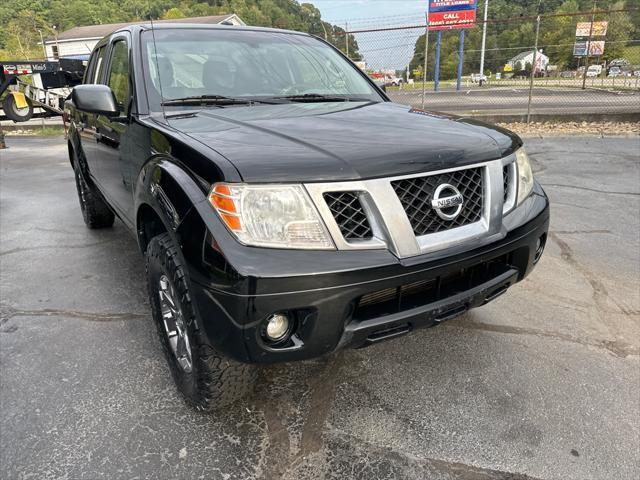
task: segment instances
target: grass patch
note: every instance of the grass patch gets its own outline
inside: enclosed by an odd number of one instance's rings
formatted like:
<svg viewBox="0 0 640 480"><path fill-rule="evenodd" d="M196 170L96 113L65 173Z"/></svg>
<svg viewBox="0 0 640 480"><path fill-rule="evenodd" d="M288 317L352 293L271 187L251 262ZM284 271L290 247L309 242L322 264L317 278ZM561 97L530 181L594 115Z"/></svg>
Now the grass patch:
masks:
<svg viewBox="0 0 640 480"><path fill-rule="evenodd" d="M625 47L624 53L623 57L630 61L632 65L640 65L640 44L636 45L632 45Z"/></svg>
<svg viewBox="0 0 640 480"><path fill-rule="evenodd" d="M15 128L4 128L3 130L6 137L15 136L33 136L56 137L63 137L65 134L64 128L56 126L46 126L44 127L37 127Z"/></svg>

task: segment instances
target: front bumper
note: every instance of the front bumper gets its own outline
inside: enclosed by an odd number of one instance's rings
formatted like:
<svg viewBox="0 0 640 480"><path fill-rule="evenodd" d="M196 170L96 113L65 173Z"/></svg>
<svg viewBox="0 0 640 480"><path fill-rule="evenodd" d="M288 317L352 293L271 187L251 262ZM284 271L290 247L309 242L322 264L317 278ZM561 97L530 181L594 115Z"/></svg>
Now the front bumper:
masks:
<svg viewBox="0 0 640 480"><path fill-rule="evenodd" d="M313 358L344 347L360 347L405 334L415 329L432 326L492 300L529 274L533 268L538 239L546 239L549 223L549 203L542 189L538 185L533 195L520 207L512 221L519 226L510 230L503 239L468 251L442 252L438 255L424 255L402 260L382 252L287 252L258 249L245 250L244 255L256 274L237 275L232 285L198 274L192 274L194 298L203 327L212 343L226 354L240 361L255 363L283 362ZM292 342L279 348L266 345L261 335L265 320L270 314L287 311L296 321L296 333Z"/></svg>

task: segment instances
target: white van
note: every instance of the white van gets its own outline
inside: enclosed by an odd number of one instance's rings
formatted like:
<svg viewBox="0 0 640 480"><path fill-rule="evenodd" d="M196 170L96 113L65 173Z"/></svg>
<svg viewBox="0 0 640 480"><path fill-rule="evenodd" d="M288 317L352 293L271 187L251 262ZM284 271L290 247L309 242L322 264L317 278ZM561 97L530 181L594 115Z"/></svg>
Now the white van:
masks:
<svg viewBox="0 0 640 480"><path fill-rule="evenodd" d="M587 77L595 77L599 76L602 72L602 66L600 65L592 65L588 67L586 74Z"/></svg>

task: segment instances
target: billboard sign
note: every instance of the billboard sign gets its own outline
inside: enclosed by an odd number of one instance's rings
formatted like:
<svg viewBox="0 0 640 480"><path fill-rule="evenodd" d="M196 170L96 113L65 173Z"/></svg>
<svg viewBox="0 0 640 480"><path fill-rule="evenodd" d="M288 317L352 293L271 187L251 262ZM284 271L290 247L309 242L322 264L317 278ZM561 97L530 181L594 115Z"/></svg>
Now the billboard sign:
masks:
<svg viewBox="0 0 640 480"><path fill-rule="evenodd" d="M599 22L593 22L593 30L591 26L591 22L578 22L576 29L576 37L602 36L606 36L608 27L608 21L601 21Z"/></svg>
<svg viewBox="0 0 640 480"><path fill-rule="evenodd" d="M475 26L476 18L477 0L429 0L428 21L430 30L441 30L467 28L471 28Z"/></svg>
<svg viewBox="0 0 640 480"><path fill-rule="evenodd" d="M577 57L596 56L602 56L604 53L605 45L605 41L577 41L574 45L573 55Z"/></svg>
<svg viewBox="0 0 640 480"><path fill-rule="evenodd" d="M587 56L588 50L588 43L590 42L584 41L577 41L574 45L573 55L576 57L582 57Z"/></svg>
<svg viewBox="0 0 640 480"><path fill-rule="evenodd" d="M604 54L605 45L605 41L591 41L589 47L589 55L592 56L600 56Z"/></svg>

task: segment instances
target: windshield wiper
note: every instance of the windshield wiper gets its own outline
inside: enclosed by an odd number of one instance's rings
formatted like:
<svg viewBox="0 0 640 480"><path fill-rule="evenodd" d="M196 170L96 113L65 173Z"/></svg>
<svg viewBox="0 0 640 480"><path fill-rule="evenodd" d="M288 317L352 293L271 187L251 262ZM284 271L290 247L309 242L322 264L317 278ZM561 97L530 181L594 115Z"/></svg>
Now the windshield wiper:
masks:
<svg viewBox="0 0 640 480"><path fill-rule="evenodd" d="M303 94L292 95L272 97L276 99L281 99L300 102L366 102L370 101L369 99L357 98L344 97L338 96L325 95L313 93L309 93Z"/></svg>
<svg viewBox="0 0 640 480"><path fill-rule="evenodd" d="M241 105L259 103L271 103L262 100L254 99L236 98L217 95L202 95L198 96L191 96L180 98L165 100L162 104L163 106L180 105L187 105L185 106L193 105L197 106L204 105L216 105L220 106L231 105Z"/></svg>

